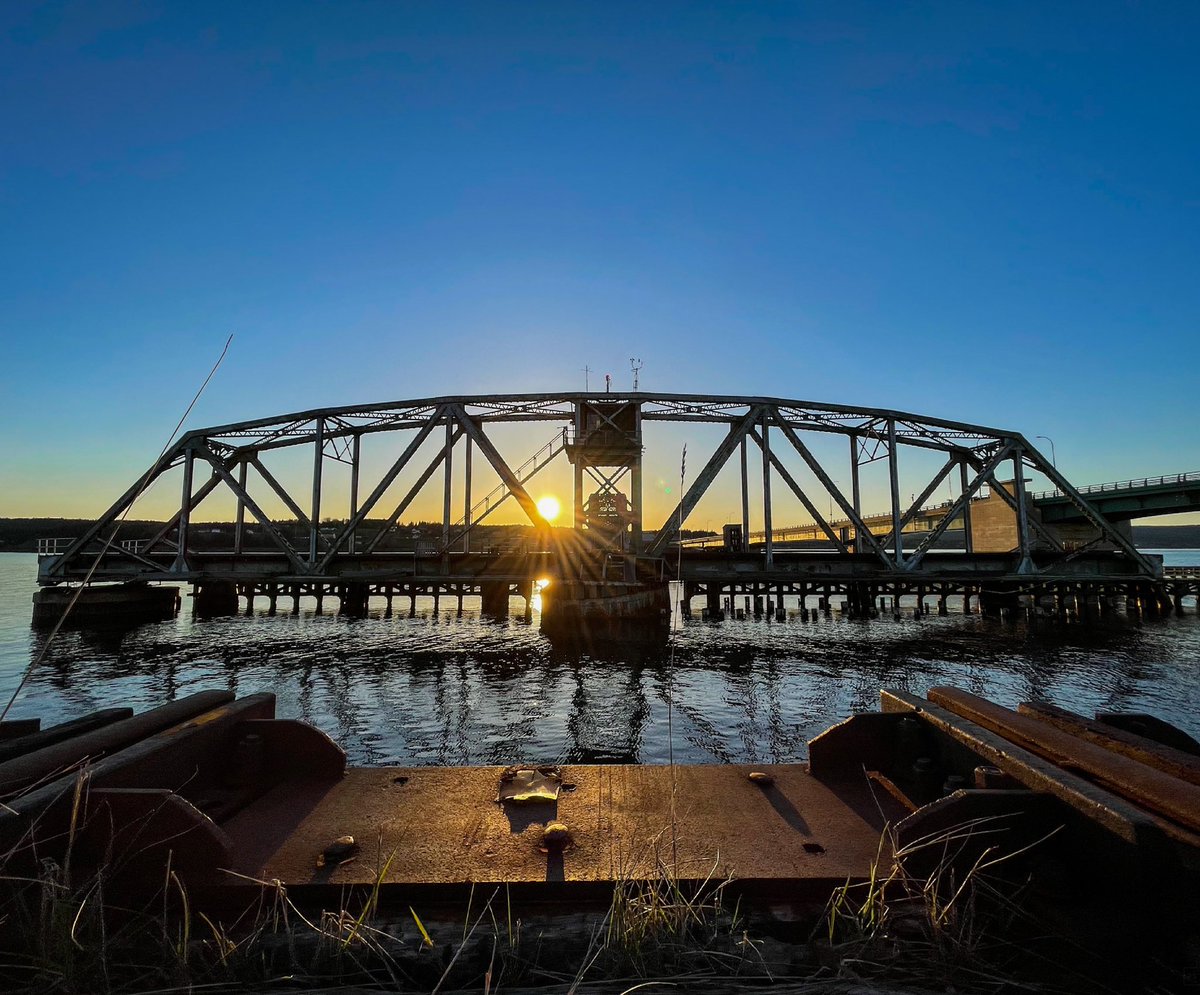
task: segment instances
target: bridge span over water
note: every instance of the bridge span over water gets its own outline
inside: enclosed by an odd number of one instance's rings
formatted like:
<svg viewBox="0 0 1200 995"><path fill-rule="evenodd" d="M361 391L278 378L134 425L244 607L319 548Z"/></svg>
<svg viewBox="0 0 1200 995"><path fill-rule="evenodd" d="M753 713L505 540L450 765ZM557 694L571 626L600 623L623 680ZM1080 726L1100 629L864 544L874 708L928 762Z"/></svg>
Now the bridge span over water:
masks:
<svg viewBox="0 0 1200 995"><path fill-rule="evenodd" d="M880 591L949 593L1072 585L1144 585L1162 580L1161 562L1140 553L1094 495L1079 491L1021 433L904 412L776 398L630 392L577 392L443 397L315 410L188 431L79 538L43 544L38 583L46 587L90 581L191 583L200 599L219 604L240 595L333 594L354 610L375 594L477 594L494 600L529 591L535 580L658 582L674 577L712 604L722 595L751 591L768 596L844 593L866 604ZM744 534L750 534L751 496L763 538L761 548L679 549L678 536L723 470L736 478ZM646 430L673 426L673 439L689 439L682 491L659 520L646 521L643 493L646 476L680 480L680 449L650 451ZM153 536L134 542L121 539L120 523L148 487L175 487L177 509ZM556 462L569 464L572 481L570 528L550 528L531 493L534 480ZM773 525L781 498L807 519L806 527L829 544L822 552L780 547ZM442 512L440 535L422 545L403 542L405 514L434 492ZM528 521L527 535L502 547L482 547L475 537L506 504ZM202 504L221 496L229 503L233 520L226 539L215 545L192 525ZM885 515L863 518L867 488L888 502ZM960 551L936 548L954 522L964 535ZM1054 495L1035 497L1026 489L1032 473L1043 479ZM691 436L703 428L715 439L703 450ZM957 489L957 496L929 510L943 488ZM342 480L333 487L329 468L340 467ZM928 523L920 534L910 534L914 522ZM276 461L290 459L286 477Z"/></svg>
<svg viewBox="0 0 1200 995"><path fill-rule="evenodd" d="M1141 518L1200 511L1200 471L1137 478L1082 486L1078 489L1107 520L1114 523L1128 522ZM1080 511L1062 491L1053 489L1030 494L1030 504L1043 524L1078 524L1084 520ZM904 531L911 535L928 532L937 527L953 506L953 500L925 505L906 521ZM803 522L774 528L771 538L773 543L820 541L824 535L816 524ZM890 511L877 511L861 515L863 523L877 535L886 534L891 522ZM726 536L713 534L681 540L686 547L709 548L726 544ZM853 534L854 524L847 518L836 518L830 522L846 541ZM767 538L765 531L746 532L745 542L750 545L763 545ZM971 502L977 512L990 497L985 487ZM966 518L960 510L950 525L950 531L964 530Z"/></svg>

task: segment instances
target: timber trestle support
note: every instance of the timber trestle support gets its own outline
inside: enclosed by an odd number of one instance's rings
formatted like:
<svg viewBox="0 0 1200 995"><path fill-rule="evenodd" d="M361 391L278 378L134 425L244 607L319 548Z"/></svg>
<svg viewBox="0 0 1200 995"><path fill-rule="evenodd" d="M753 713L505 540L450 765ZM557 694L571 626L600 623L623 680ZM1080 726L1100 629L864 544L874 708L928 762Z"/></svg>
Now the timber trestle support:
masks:
<svg viewBox="0 0 1200 995"><path fill-rule="evenodd" d="M1183 597L1196 596L1195 610L1200 611L1200 596L1193 581L1189 587L1179 582L1090 583L1077 581L968 583L932 580L867 583L851 581L807 582L736 581L685 581L679 607L684 618L701 617L715 622L728 618L763 618L780 622L793 617L805 622L836 613L851 619L920 617L925 615L978 614L1010 620L1036 616L1050 616L1072 621L1086 621L1122 613L1135 617L1156 617L1185 611ZM702 610L696 612L696 599L702 599Z"/></svg>
<svg viewBox="0 0 1200 995"><path fill-rule="evenodd" d="M369 612L372 599L383 602L385 618L400 614L416 615L418 598L433 598L433 611L439 612L444 601L455 608L461 616L466 599L476 599L484 614L501 617L509 615L511 597L521 597L526 615L530 610L534 592L534 583L498 580L477 580L430 579L426 580L390 581L258 581L227 584L235 596L233 601L224 601L220 611L205 611L200 607L204 585L198 585L195 593L197 614L236 614L240 609L250 616L264 600L270 616L280 613L299 614L301 598L314 599L316 614L324 613L327 598L335 604L337 614L350 617L365 617Z"/></svg>

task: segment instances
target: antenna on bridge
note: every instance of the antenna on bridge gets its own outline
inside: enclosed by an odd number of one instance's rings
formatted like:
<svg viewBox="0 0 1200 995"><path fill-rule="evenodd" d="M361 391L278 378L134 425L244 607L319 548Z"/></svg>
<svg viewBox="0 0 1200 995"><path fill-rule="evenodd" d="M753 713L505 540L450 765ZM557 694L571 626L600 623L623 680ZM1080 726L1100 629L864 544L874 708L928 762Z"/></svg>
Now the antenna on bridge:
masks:
<svg viewBox="0 0 1200 995"><path fill-rule="evenodd" d="M639 358L631 358L630 362L633 373L633 390L636 392L639 388L639 375L640 371L643 366L643 361Z"/></svg>
<svg viewBox="0 0 1200 995"><path fill-rule="evenodd" d="M589 366L585 365L583 369L585 376L585 392L589 392L589 375L591 371Z"/></svg>

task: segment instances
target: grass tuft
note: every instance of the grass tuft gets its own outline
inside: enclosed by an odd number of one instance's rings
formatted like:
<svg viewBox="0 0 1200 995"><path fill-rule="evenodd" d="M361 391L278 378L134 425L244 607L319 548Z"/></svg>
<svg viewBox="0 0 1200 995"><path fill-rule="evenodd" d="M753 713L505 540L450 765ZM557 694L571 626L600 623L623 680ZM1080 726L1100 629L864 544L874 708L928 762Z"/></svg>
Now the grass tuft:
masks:
<svg viewBox="0 0 1200 995"><path fill-rule="evenodd" d="M716 877L717 862L701 879L679 879L668 845L638 864L651 872L619 880L606 908L533 918L523 917L507 887L493 890L484 901L473 887L461 914L389 904L384 885L396 856L377 848L375 877L370 887L346 891L334 908L315 909L295 900L281 882L244 878L255 898L240 914L223 917L197 907L178 868L169 863L155 893L133 907L110 901L123 860L110 852L92 872L74 849L83 835L83 785L74 792L72 824L60 859L38 860L29 852L0 855L0 991L14 995L130 995L351 987L402 992L634 992L660 986L720 990L772 985L790 993L833 990L997 992L1101 990L1053 957L1065 947L1041 942L1042 927L1026 912L1026 883L999 846L1003 835L988 820L966 825L901 847L885 832L867 879L838 887L822 912L797 923L745 911L734 898L736 882Z"/></svg>

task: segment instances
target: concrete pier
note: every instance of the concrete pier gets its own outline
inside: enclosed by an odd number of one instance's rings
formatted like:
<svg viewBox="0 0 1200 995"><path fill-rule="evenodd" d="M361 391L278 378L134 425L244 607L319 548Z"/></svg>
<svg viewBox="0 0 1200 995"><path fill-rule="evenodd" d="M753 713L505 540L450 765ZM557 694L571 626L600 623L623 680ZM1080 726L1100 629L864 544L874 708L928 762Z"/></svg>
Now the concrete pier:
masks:
<svg viewBox="0 0 1200 995"><path fill-rule="evenodd" d="M212 617L236 615L239 607L237 586L231 581L222 581L210 580L196 585L193 592L193 605L195 613L202 617Z"/></svg>
<svg viewBox="0 0 1200 995"><path fill-rule="evenodd" d="M483 614L495 618L506 618L509 613L509 605L510 591L508 583L481 584L481 609Z"/></svg>
<svg viewBox="0 0 1200 995"><path fill-rule="evenodd" d="M361 618L367 615L369 589L366 584L358 583L345 583L340 589L339 614L348 617Z"/></svg>
<svg viewBox="0 0 1200 995"><path fill-rule="evenodd" d="M179 590L175 587L154 587L136 582L131 584L97 585L82 588L65 586L40 589L33 594L33 626L41 628L52 627L70 609L68 620L70 624L95 626L131 624L136 622L169 619L174 617L180 606Z"/></svg>

